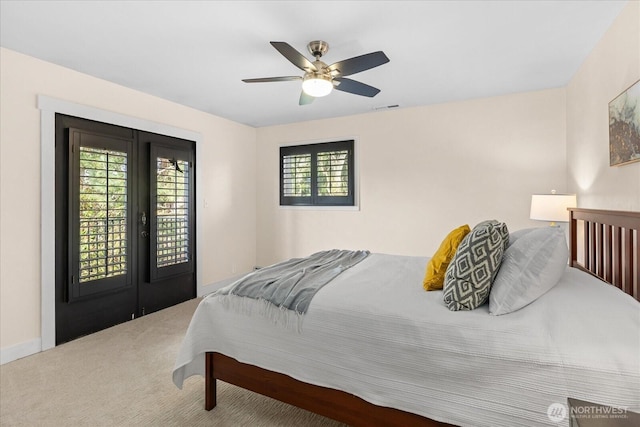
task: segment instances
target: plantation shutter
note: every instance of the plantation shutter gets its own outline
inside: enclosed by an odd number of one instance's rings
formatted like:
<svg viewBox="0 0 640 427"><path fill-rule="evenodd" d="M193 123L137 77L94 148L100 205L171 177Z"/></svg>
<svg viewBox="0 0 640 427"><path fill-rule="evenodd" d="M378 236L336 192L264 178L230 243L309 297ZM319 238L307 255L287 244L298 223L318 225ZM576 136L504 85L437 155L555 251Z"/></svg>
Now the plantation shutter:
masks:
<svg viewBox="0 0 640 427"><path fill-rule="evenodd" d="M194 245L190 238L190 231L194 229L193 218L193 211L194 201L192 160L188 151L164 147L152 144L151 151L151 209L153 209L151 220L151 282L176 275L193 271L193 252Z"/></svg>
<svg viewBox="0 0 640 427"><path fill-rule="evenodd" d="M132 141L94 134L74 129L69 129L69 215L70 227L68 297L69 301L86 296L131 285L130 262L131 249L130 204L130 169Z"/></svg>
<svg viewBox="0 0 640 427"><path fill-rule="evenodd" d="M158 226L157 227L157 240L156 244L157 254L156 266L159 268L186 262L189 260L189 237L188 233L189 223L189 164L183 160L176 160L158 157L156 162L157 168L157 192L156 205Z"/></svg>
<svg viewBox="0 0 640 427"><path fill-rule="evenodd" d="M293 204L310 203L311 197L311 153L290 153L282 156L281 172L282 188L282 198Z"/></svg>
<svg viewBox="0 0 640 427"><path fill-rule="evenodd" d="M282 147L280 149L280 157L281 161L280 170L280 205L320 205L331 206L338 205L353 206L355 201L354 192L354 165L353 140L336 142Z"/></svg>

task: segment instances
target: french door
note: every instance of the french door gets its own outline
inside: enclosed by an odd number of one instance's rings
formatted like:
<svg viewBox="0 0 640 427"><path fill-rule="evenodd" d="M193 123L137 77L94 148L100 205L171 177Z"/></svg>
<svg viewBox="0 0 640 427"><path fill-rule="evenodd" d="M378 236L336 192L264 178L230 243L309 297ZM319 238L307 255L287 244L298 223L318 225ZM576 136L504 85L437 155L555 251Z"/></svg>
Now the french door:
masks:
<svg viewBox="0 0 640 427"><path fill-rule="evenodd" d="M195 270L195 159L193 142L57 114L56 119L56 344L62 343L195 297L196 293Z"/></svg>

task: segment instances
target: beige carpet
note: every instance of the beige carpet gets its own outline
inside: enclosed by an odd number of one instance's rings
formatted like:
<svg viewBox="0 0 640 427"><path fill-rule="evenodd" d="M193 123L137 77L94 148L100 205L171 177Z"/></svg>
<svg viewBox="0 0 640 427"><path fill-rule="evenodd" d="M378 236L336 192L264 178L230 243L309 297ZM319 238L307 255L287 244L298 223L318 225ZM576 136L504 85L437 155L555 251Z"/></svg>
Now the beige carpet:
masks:
<svg viewBox="0 0 640 427"><path fill-rule="evenodd" d="M187 380L183 389L179 390L172 382L171 375L180 343L199 300L192 300L167 309L64 344L53 349L0 366L0 426L263 426L342 426L337 422L218 381L218 406L210 412L204 411L204 380L200 377L193 377Z"/></svg>

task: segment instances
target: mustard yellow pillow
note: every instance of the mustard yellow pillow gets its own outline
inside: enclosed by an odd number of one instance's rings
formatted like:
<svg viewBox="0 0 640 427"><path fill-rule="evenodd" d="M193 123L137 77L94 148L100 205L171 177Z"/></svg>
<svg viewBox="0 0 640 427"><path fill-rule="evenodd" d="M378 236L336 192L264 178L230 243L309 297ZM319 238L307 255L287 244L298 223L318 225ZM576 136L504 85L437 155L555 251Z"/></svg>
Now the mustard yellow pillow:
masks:
<svg viewBox="0 0 640 427"><path fill-rule="evenodd" d="M441 290L443 287L445 275L448 266L455 254L458 247L463 239L470 231L470 226L465 224L453 230L447 235L434 255L429 261L427 265L425 277L423 281L423 287L426 291L437 290Z"/></svg>

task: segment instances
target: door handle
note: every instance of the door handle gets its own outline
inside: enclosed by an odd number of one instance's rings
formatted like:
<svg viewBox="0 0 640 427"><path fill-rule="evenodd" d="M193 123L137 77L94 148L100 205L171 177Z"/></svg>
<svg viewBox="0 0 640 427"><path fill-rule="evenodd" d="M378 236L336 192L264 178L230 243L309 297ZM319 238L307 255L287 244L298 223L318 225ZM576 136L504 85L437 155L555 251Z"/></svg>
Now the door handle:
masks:
<svg viewBox="0 0 640 427"><path fill-rule="evenodd" d="M147 223L147 218L146 213L144 210L141 215L141 223L143 227L146 227ZM140 237L146 238L149 236L149 232L146 230L142 230L140 234L142 236Z"/></svg>

